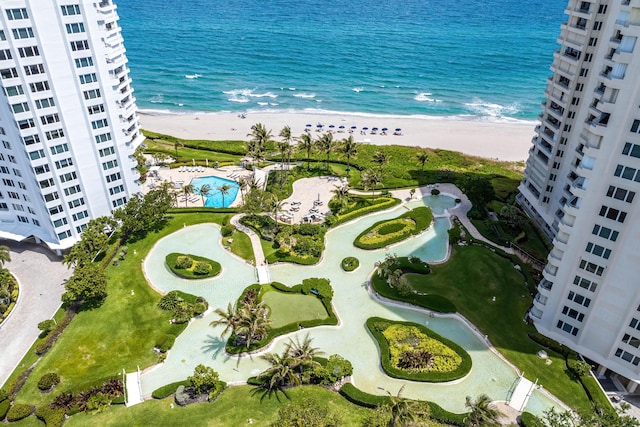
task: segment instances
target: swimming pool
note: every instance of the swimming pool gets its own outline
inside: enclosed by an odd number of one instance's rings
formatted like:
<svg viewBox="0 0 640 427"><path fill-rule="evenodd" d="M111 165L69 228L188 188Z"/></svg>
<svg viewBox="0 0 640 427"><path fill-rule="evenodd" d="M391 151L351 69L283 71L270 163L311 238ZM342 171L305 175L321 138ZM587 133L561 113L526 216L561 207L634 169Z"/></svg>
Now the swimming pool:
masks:
<svg viewBox="0 0 640 427"><path fill-rule="evenodd" d="M200 188L204 185L210 185L209 195L206 198L205 207L229 207L236 197L239 189L239 186L237 182L230 180L213 176L209 176L207 177L201 177L192 179L190 183L194 188L195 194L200 194ZM218 188L226 184L230 187L227 194L223 195Z"/></svg>

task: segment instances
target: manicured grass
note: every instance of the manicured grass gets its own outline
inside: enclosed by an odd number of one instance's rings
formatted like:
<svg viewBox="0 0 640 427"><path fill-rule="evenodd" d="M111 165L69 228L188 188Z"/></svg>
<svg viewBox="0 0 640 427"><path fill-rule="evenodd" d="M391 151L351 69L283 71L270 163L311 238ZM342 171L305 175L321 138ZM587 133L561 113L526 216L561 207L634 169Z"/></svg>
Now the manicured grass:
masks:
<svg viewBox="0 0 640 427"><path fill-rule="evenodd" d="M323 319L327 319L327 313L322 303L317 297L310 295L283 293L274 290L264 293L261 298L270 309L269 317L272 321L271 328L279 328L292 323L297 323L310 320Z"/></svg>
<svg viewBox="0 0 640 427"><path fill-rule="evenodd" d="M231 252L240 257L248 261L255 262L255 258L251 241L248 235L241 231L235 230L232 235L228 238L223 238L223 244L230 246ZM228 242L230 238L233 241L229 244Z"/></svg>
<svg viewBox="0 0 640 427"><path fill-rule="evenodd" d="M381 363L384 370L391 377L415 381L434 382L443 382L452 381L463 377L468 374L472 366L471 357L463 348L452 341L443 337L426 327L412 322L397 322L375 317L367 319L366 326L376 340L381 352ZM404 350L411 349L415 350L419 349L428 351L433 357L433 368L426 370L412 370L401 368L394 360L394 354L399 353L401 347ZM413 338L421 337L416 343ZM404 342L410 337L409 342ZM404 335L410 332L409 336Z"/></svg>
<svg viewBox="0 0 640 427"><path fill-rule="evenodd" d="M523 250L544 263L550 251L549 244L536 231L531 224L527 222L523 225L522 229L515 233L509 233L507 228L502 226L500 221L496 222L488 220L471 220L473 224L482 235L493 242L505 246L507 241L511 241L517 245Z"/></svg>
<svg viewBox="0 0 640 427"><path fill-rule="evenodd" d="M180 277L188 279L200 279L213 277L219 274L221 270L221 265L217 262L207 258L190 254L170 253L164 258L167 265L173 273ZM177 267L177 259L182 256L189 257L192 261L192 266L187 269L182 269ZM197 274L194 269L197 262L206 263L209 267L208 273L203 274Z"/></svg>
<svg viewBox="0 0 640 427"><path fill-rule="evenodd" d="M107 297L101 307L78 313L62 336L49 352L39 361L16 400L21 403L40 404L50 401L54 396L40 393L36 385L40 377L46 372L57 372L61 377L61 382L56 388L57 393L64 391L81 391L102 383L105 379L118 376L123 368L130 372L138 367L144 368L157 362L158 357L152 350L156 340L161 334L175 332L168 323L172 313L158 309L156 305L160 297L147 283L140 267L141 262L158 239L182 228L184 223L189 225L208 222L221 222L224 214L174 214L163 229L156 233L151 233L141 240L127 243L129 250L125 260L118 266L109 266L106 271L108 276Z"/></svg>
<svg viewBox="0 0 640 427"><path fill-rule="evenodd" d="M428 228L432 222L433 218L431 211L428 207L419 207L404 213L396 218L377 222L357 236L353 245L362 249L379 249L394 243L397 243L421 232Z"/></svg>
<svg viewBox="0 0 640 427"><path fill-rule="evenodd" d="M215 402L195 404L184 407L176 406L172 399L152 400L127 408L122 405L115 406L102 413L94 414L79 414L71 417L64 426L119 426L128 427L134 425L191 426L216 426L235 427L248 425L248 420L253 419L252 426L269 426L278 418L278 409L291 402L296 402L306 399L321 407L327 408L341 416L341 426L360 426L371 410L354 405L338 394L317 386L306 386L293 388L286 391L286 396L282 393L270 396L255 392L252 386L234 386L224 390Z"/></svg>
<svg viewBox="0 0 640 427"><path fill-rule="evenodd" d="M511 262L483 247L471 246L455 246L450 260L444 264L431 266L432 273L420 277L421 289L445 297L454 303L458 311L473 323L482 333L487 335L496 348L531 379L538 378L538 383L576 410L591 411L589 401L581 385L567 375L564 359L558 354L547 351L552 362L549 366L535 354L543 348L528 338L527 333L536 330L523 321L524 315L531 302L531 297L525 285L523 275L515 270Z"/></svg>
<svg viewBox="0 0 640 427"><path fill-rule="evenodd" d="M359 267L359 261L357 258L353 257L345 257L341 262L341 267L344 271L349 272L353 271Z"/></svg>

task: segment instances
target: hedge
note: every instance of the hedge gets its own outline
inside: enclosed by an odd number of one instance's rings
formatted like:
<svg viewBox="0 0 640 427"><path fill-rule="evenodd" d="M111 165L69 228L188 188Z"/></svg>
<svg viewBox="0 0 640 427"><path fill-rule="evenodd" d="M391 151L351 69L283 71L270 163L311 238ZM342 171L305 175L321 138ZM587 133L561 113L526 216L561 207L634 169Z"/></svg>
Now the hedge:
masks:
<svg viewBox="0 0 640 427"><path fill-rule="evenodd" d="M354 241L354 245L359 248L368 250L379 249L404 240L412 236L419 234L430 226L433 220L433 216L431 210L427 207L418 207L395 218L377 222L358 235ZM394 221L405 218L412 219L415 223L415 228L403 227L404 232L400 233L382 234L378 233L379 240L369 243L363 242L362 238L376 228L384 227L384 223L394 224Z"/></svg>
<svg viewBox="0 0 640 427"><path fill-rule="evenodd" d="M353 257L345 257L341 262L341 268L346 272L350 272L356 270L359 266L359 261L357 258Z"/></svg>
<svg viewBox="0 0 640 427"><path fill-rule="evenodd" d="M412 381L433 382L447 382L462 378L470 372L472 365L472 361L470 355L460 346L454 342L441 336L425 326L411 322L393 321L377 317L368 318L366 322L367 329L371 332L380 348L382 367L386 374L394 378L403 379ZM395 325L401 325L414 327L418 329L423 333L447 346L458 354L462 359L460 365L454 371L446 372L422 372L412 373L391 365L389 343L382 333L375 325L379 322L385 322L388 326Z"/></svg>
<svg viewBox="0 0 640 427"><path fill-rule="evenodd" d="M354 404L369 408L374 408L385 405L391 404L391 399L389 396L369 394L359 389L351 383L346 383L340 388L339 393L349 401ZM440 422L450 425L461 426L465 426L465 419L467 414L457 414L447 411L433 402L427 402L430 408L430 417Z"/></svg>
<svg viewBox="0 0 640 427"><path fill-rule="evenodd" d="M207 258L189 254L171 253L164 258L167 265L174 274L182 278L189 279L200 279L213 277L218 275L221 270L221 265L216 261ZM179 257L186 256L193 260L193 264L190 269L181 269L176 267L176 263ZM198 262L203 262L209 264L211 268L208 274L197 274L192 270Z"/></svg>
<svg viewBox="0 0 640 427"><path fill-rule="evenodd" d="M592 402L595 408L596 408L600 411L613 415L617 414L616 413L609 398L603 393L596 379L589 374L584 376L578 377L587 395Z"/></svg>
<svg viewBox="0 0 640 427"><path fill-rule="evenodd" d="M30 405L22 404L13 404L9 410L6 416L6 420L10 422L14 422L25 418L31 415L33 411L32 407Z"/></svg>
<svg viewBox="0 0 640 427"><path fill-rule="evenodd" d="M38 389L42 391L48 391L60 383L60 377L57 373L51 372L43 375L39 380L37 384Z"/></svg>
<svg viewBox="0 0 640 427"><path fill-rule="evenodd" d="M266 337L259 341L253 342L248 349L244 346L240 347L234 346L235 335L233 332L226 343L226 351L230 354L239 354L254 351L267 345L274 339L279 336L294 332L303 328L308 328L325 325L338 325L338 319L331 304L331 298L324 297L321 293L320 295L316 295L322 303L327 313L328 317L323 319L315 319L291 323L278 328L269 328L268 332ZM272 282L270 285L274 290L285 293L298 293L305 294L304 290L305 286L300 284L290 287L278 282ZM246 293L251 289L255 289L260 293L262 286L255 284L246 288L238 299L238 305L244 298ZM314 279L305 279L305 282Z"/></svg>
<svg viewBox="0 0 640 427"><path fill-rule="evenodd" d="M375 212L387 209L397 205L401 203L401 200L396 198L383 198L387 200L380 203L373 205L368 206L343 214L339 214L330 216L331 220L329 221L331 228L341 224L352 220L364 215Z"/></svg>
<svg viewBox="0 0 640 427"><path fill-rule="evenodd" d="M58 427L62 426L65 420L65 412L62 408L57 409L53 409L48 405L37 407L35 413L36 417L45 423L46 427Z"/></svg>
<svg viewBox="0 0 640 427"><path fill-rule="evenodd" d="M191 381L187 380L171 383L158 388L152 392L152 397L155 399L164 399L174 394L178 387L182 386L186 387L191 386Z"/></svg>
<svg viewBox="0 0 640 427"><path fill-rule="evenodd" d="M377 272L374 272L371 282L374 290L381 296L390 299L404 302L430 310L443 313L455 313L457 310L454 304L448 299L440 295L431 294L427 295L411 294L406 296L400 295L397 289L389 285L385 279L380 276Z"/></svg>
<svg viewBox="0 0 640 427"><path fill-rule="evenodd" d="M11 401L7 399L0 402L0 421L4 419L11 406Z"/></svg>

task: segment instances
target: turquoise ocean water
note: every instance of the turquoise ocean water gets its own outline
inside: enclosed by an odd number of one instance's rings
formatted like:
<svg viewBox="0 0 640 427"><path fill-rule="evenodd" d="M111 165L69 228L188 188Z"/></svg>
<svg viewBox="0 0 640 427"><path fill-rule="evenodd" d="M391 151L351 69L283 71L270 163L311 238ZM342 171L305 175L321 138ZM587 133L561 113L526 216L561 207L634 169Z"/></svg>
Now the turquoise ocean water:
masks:
<svg viewBox="0 0 640 427"><path fill-rule="evenodd" d="M457 116L481 120L533 120L538 114L565 6L566 0L324 0L245 0L239 1L217 0L119 0L118 8L138 105L141 109L177 112L312 111L390 115Z"/></svg>

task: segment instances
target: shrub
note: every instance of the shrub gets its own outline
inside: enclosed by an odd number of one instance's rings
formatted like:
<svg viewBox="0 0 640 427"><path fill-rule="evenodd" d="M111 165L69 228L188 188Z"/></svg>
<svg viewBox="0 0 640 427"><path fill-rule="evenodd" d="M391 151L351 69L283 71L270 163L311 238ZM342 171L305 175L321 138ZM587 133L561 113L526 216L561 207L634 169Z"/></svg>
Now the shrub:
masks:
<svg viewBox="0 0 640 427"><path fill-rule="evenodd" d="M431 191L431 195L434 195L435 196L440 194L440 190L438 189L432 189Z"/></svg>
<svg viewBox="0 0 640 427"><path fill-rule="evenodd" d="M51 389L57 385L60 381L60 376L56 373L48 373L43 375L40 379L37 384L38 389L42 391L47 391Z"/></svg>
<svg viewBox="0 0 640 427"><path fill-rule="evenodd" d="M312 375L317 378L318 382L324 385L330 385L334 384L342 378L349 376L353 373L353 367L350 361L336 354L330 356L326 364L315 369Z"/></svg>
<svg viewBox="0 0 640 427"><path fill-rule="evenodd" d="M55 326L55 322L53 319L49 319L41 322L37 325L38 329L42 331L45 337Z"/></svg>
<svg viewBox="0 0 640 427"><path fill-rule="evenodd" d="M347 272L349 272L353 271L359 267L359 261L357 258L353 257L347 257L342 260L341 265L342 269Z"/></svg>
<svg viewBox="0 0 640 427"><path fill-rule="evenodd" d="M428 228L432 222L433 216L430 209L426 207L418 207L399 216L393 219L380 221L365 230L357 236L354 242L355 246L362 249L379 249L391 244L399 242L406 239L411 236L418 234Z"/></svg>
<svg viewBox="0 0 640 427"><path fill-rule="evenodd" d="M0 402L1 402L8 399L9 398L9 394L8 393L5 389L1 388L0 389Z"/></svg>
<svg viewBox="0 0 640 427"><path fill-rule="evenodd" d="M221 227L221 235L224 237L228 237L232 235L235 230L235 226L231 225L225 225Z"/></svg>
<svg viewBox="0 0 640 427"><path fill-rule="evenodd" d="M222 226L225 226L229 224L232 217L232 215L225 215L222 220Z"/></svg>
<svg viewBox="0 0 640 427"><path fill-rule="evenodd" d="M205 262L201 261L196 261L193 270L194 274L199 275L203 275L208 274L211 270L211 265Z"/></svg>
<svg viewBox="0 0 640 427"><path fill-rule="evenodd" d="M177 257L174 267L178 269L188 269L192 267L193 263L193 259L191 257L184 255L182 255Z"/></svg>
<svg viewBox="0 0 640 427"><path fill-rule="evenodd" d="M64 422L65 418L65 414L64 410L60 408L56 409L52 408L48 405L37 407L35 413L36 417L44 422L47 427L60 427Z"/></svg>
<svg viewBox="0 0 640 427"><path fill-rule="evenodd" d="M161 353L166 353L173 345L175 341L176 337L175 335L171 334L161 334L156 341L155 346Z"/></svg>
<svg viewBox="0 0 640 427"><path fill-rule="evenodd" d="M302 283L302 292L305 294L310 294L316 295L321 298L325 298L330 299L333 297L333 290L328 279L320 278L311 278L307 279L304 279Z"/></svg>
<svg viewBox="0 0 640 427"><path fill-rule="evenodd" d="M193 375L188 377L188 379L192 384L196 392L199 393L206 392L213 388L215 388L216 384L219 380L219 374L212 368L206 366L200 363L195 369Z"/></svg>
<svg viewBox="0 0 640 427"><path fill-rule="evenodd" d="M208 306L208 304L206 303L199 302L195 304L194 305L194 316L198 316L202 314L207 310Z"/></svg>
<svg viewBox="0 0 640 427"><path fill-rule="evenodd" d="M4 419L11 406L11 401L7 399L0 402L0 421Z"/></svg>
<svg viewBox="0 0 640 427"><path fill-rule="evenodd" d="M24 404L14 404L9 410L6 416L7 421L14 422L25 418L31 415L33 411L31 406Z"/></svg>
<svg viewBox="0 0 640 427"><path fill-rule="evenodd" d="M539 418L532 414L528 412L523 412L521 416L520 417L520 425L523 427L545 427L545 423Z"/></svg>
<svg viewBox="0 0 640 427"><path fill-rule="evenodd" d="M462 238L461 230L459 226L458 225L454 225L451 229L448 230L449 243L452 244L458 243Z"/></svg>
<svg viewBox="0 0 640 427"><path fill-rule="evenodd" d="M176 291L171 291L165 295L161 297L160 301L158 302L158 306L160 309L168 311L173 310L177 307L178 303L182 301L182 300L178 295Z"/></svg>
<svg viewBox="0 0 640 427"><path fill-rule="evenodd" d="M152 392L152 397L155 399L163 399L168 397L174 394L179 386L187 387L191 385L190 381L184 380L183 381L171 383L161 387L157 389Z"/></svg>
<svg viewBox="0 0 640 427"><path fill-rule="evenodd" d="M173 319L174 323L180 324L188 322L194 315L194 305L183 301L183 302L178 303L174 311L174 317Z"/></svg>

